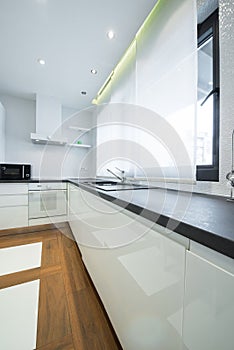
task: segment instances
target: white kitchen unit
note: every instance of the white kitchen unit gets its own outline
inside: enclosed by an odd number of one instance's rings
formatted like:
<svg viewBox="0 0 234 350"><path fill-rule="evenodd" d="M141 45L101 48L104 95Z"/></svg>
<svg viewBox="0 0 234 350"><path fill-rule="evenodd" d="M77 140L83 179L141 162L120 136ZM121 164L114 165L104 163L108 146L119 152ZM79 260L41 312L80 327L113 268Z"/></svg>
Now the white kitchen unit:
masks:
<svg viewBox="0 0 234 350"><path fill-rule="evenodd" d="M95 285L124 350L182 350L182 324L184 289L185 247L162 234L163 230L160 226L156 225L152 229L138 220L138 215L128 216L126 210L85 191L70 185L69 196L70 201L69 222L82 254L83 260Z"/></svg>
<svg viewBox="0 0 234 350"><path fill-rule="evenodd" d="M54 222L60 222L67 221L67 184L60 182L43 182L39 183L30 183L28 195L29 195L29 226L33 225L44 224Z"/></svg>
<svg viewBox="0 0 234 350"><path fill-rule="evenodd" d="M186 269L185 292L184 315L183 340L184 344L184 349L189 350L234 350L234 263L233 259L229 258L210 250L204 253L204 248L199 252L196 248L196 253L189 251L186 252Z"/></svg>
<svg viewBox="0 0 234 350"><path fill-rule="evenodd" d="M10 183L1 183L0 186L0 229L4 229L8 228L28 226L28 184Z"/></svg>

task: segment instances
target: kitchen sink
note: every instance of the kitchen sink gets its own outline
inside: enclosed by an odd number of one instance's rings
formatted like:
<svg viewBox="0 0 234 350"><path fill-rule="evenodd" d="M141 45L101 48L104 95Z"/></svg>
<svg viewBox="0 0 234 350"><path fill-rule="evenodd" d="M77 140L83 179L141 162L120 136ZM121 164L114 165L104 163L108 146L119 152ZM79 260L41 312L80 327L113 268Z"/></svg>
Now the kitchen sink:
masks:
<svg viewBox="0 0 234 350"><path fill-rule="evenodd" d="M84 182L83 184L100 189L106 191L134 190L141 189L147 189L152 188L147 185L137 184L125 182L121 182L106 180L101 180L99 181L98 180L94 181Z"/></svg>

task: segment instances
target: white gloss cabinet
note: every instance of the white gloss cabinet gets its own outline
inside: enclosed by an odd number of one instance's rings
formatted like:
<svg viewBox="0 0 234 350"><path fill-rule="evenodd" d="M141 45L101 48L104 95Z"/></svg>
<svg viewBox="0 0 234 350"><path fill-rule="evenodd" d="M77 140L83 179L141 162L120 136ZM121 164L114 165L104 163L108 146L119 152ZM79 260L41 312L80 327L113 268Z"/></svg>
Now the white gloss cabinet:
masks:
<svg viewBox="0 0 234 350"><path fill-rule="evenodd" d="M26 184L6 183L2 183L0 186L0 229L4 229L8 228L28 226L28 185Z"/></svg>
<svg viewBox="0 0 234 350"><path fill-rule="evenodd" d="M184 286L185 247L139 222L137 215L129 217L126 210L82 190L69 185L70 213L70 225L82 253L82 258L95 285L124 350L182 350L182 325Z"/></svg>
<svg viewBox="0 0 234 350"><path fill-rule="evenodd" d="M234 274L189 251L186 251L186 270L185 291L183 335L184 349L189 350L234 350Z"/></svg>

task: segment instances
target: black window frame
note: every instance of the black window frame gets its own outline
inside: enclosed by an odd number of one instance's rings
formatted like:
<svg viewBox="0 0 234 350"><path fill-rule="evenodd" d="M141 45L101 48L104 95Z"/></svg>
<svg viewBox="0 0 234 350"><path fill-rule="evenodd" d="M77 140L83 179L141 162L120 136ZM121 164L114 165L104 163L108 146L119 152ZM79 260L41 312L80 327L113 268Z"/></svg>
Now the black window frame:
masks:
<svg viewBox="0 0 234 350"><path fill-rule="evenodd" d="M220 101L220 77L219 54L219 23L218 10L217 8L205 21L198 25L198 40L197 42L198 48L206 41L213 36L213 91L215 91L213 94L213 158L212 165L196 165L196 177L197 181L219 181L219 139Z"/></svg>

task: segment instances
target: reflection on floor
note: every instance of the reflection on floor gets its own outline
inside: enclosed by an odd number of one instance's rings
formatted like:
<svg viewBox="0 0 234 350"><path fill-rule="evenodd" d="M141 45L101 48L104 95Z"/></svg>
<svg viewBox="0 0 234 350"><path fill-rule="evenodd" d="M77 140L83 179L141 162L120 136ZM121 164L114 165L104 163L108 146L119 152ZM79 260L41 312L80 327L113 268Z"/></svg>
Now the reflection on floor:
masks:
<svg viewBox="0 0 234 350"><path fill-rule="evenodd" d="M14 302L6 308L6 301L12 293L12 289L16 293L27 293L34 288L35 292L31 292L38 298L36 290L33 286L36 282L39 287L39 304L37 309L35 297L31 298L34 302L37 315L35 323L38 329L35 335L36 350L109 350L122 349L115 335L96 292L88 276L81 259L77 246L72 237L71 232L67 224L58 224L60 226L46 225L17 229L0 231L0 247L5 254L9 254L7 248L25 245L26 251L30 248L30 243L35 249L35 243L42 242L41 267L33 266L23 270L13 270L0 276L0 308L3 301L5 313L11 314L12 322L8 322L4 326L9 328L12 339L14 339L14 324L16 324L15 341L17 338L17 334L25 337L25 322L26 313L16 311L19 322L13 323L12 308L14 316ZM4 350L34 350L26 339L23 345L18 343L16 347L8 348ZM1 295L7 295L7 299L1 299ZM4 317L0 317L0 322L4 322ZM0 336L0 349L3 345ZM27 314L32 314L32 307ZM21 310L25 308L21 302ZM21 299L16 299L19 304ZM22 324L22 334L20 328Z"/></svg>

